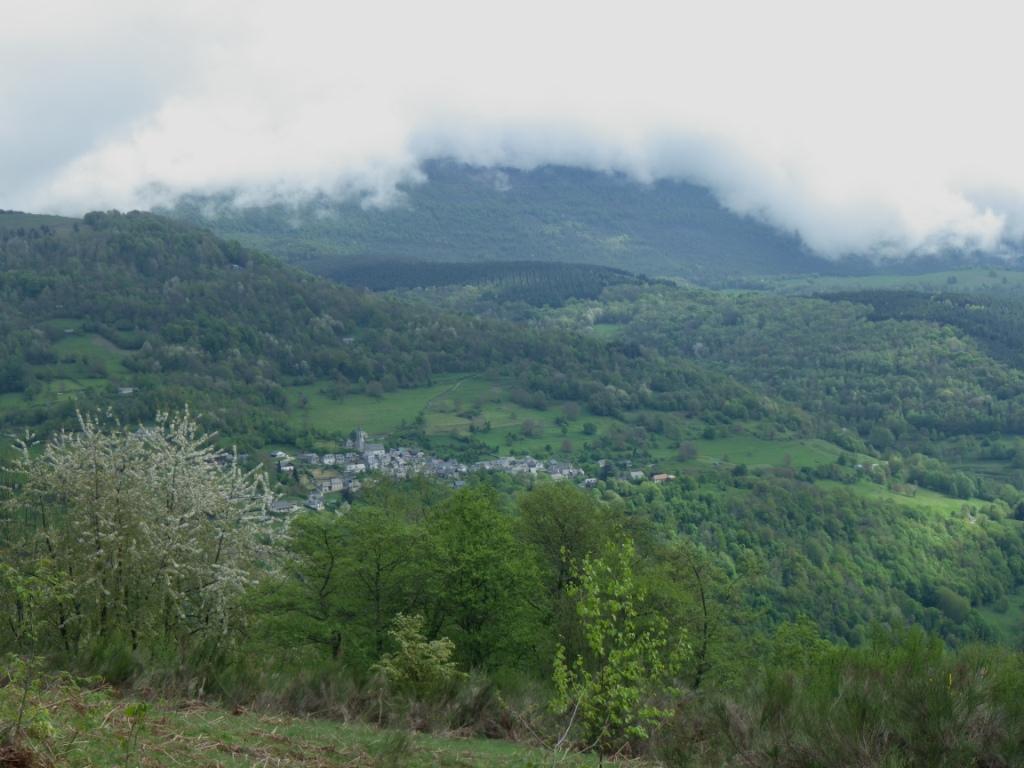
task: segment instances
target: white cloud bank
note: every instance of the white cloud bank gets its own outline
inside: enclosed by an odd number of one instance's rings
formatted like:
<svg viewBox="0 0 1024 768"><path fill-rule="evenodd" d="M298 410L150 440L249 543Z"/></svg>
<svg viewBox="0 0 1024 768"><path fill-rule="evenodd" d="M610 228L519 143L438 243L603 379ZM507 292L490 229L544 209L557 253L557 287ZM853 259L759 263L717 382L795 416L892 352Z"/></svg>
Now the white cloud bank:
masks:
<svg viewBox="0 0 1024 768"><path fill-rule="evenodd" d="M164 8L147 2L0 2L0 207L75 213L104 207L146 207L184 192L238 188L249 201L314 192L357 193L385 202L396 183L419 178L418 163L441 154L478 164L528 168L549 162L625 172L641 180L680 178L708 185L727 206L798 233L825 255L878 250L895 253L952 245L988 248L1024 237L1024 104L1019 85L1024 59L1019 37L1024 15L1013 2L790 2L487 2L200 2L188 0Z"/></svg>

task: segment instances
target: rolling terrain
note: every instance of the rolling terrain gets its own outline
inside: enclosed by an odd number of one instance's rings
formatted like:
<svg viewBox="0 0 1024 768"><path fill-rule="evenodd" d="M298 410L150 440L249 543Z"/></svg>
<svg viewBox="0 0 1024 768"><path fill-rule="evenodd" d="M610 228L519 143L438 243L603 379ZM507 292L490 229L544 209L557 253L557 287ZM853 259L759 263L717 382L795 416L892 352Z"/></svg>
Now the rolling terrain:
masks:
<svg viewBox="0 0 1024 768"><path fill-rule="evenodd" d="M106 212L75 219L0 213L0 417L4 438L0 527L0 729L0 748L101 766L118 747L118 762L330 764L592 764L563 750L627 751L673 765L692 753L761 765L793 739L787 723L833 735L847 749L902 755L908 742L960 755L1014 754L1020 720L1016 684L1024 624L1024 363L1015 347L1024 307L1013 286L988 272L889 290L830 277L830 291L712 290L576 262L413 262L391 283L385 261L361 273L383 292L337 283L203 229L152 214ZM484 465L458 476L386 477L384 471L357 471L360 488L320 485L338 469L278 458L343 452L361 427L367 440L455 463L529 456L574 470L572 480ZM626 691L614 725L575 720L570 707L620 707L587 692L605 684ZM785 713L747 740L720 713L753 722L767 710ZM22 454L10 445L26 428L36 435ZM625 667L633 684L604 676ZM976 671L998 669L998 687ZM935 765L932 751L910 764ZM852 735L836 737L837 716Z"/></svg>
<svg viewBox="0 0 1024 768"><path fill-rule="evenodd" d="M124 421L147 421L157 410L190 407L223 443L261 454L269 449L333 451L358 427L387 444L408 444L465 461L526 454L580 464L616 495L631 500L634 486L615 485L631 472L676 474L704 489L694 497L668 495L665 514L683 524L698 497L715 510L758 488L809 486L840 508L889 509L928 515L906 539L934 542L936 518L950 525L941 540L983 516L995 535L1020 536L1021 472L1024 374L981 333L1013 334L1012 298L993 300L991 311L958 330L930 318L924 294L894 294L883 317L877 294L849 294L826 300L758 292L718 292L634 279L613 271L591 283L588 271L550 266L565 279L554 299L535 304L494 289L524 269L472 274L462 285L408 289L384 296L319 279L210 233L148 214L109 213L79 220L0 214L5 365L0 378L0 417L9 435L26 426L43 433L76 423L76 411L110 410ZM995 582L981 588L962 573L920 566L983 609L1017 590L1024 573L1009 559ZM827 630L853 639L889 589L908 595L907 614L923 616L932 598L928 587L891 584ZM988 632L977 613L928 619L952 638ZM819 525L810 497L797 494L809 517L801 525ZM799 611L800 600L820 597L778 600L787 616ZM298 494L291 476L274 476L285 492ZM513 277L513 283L528 292L533 282ZM893 316L892 301L909 315Z"/></svg>

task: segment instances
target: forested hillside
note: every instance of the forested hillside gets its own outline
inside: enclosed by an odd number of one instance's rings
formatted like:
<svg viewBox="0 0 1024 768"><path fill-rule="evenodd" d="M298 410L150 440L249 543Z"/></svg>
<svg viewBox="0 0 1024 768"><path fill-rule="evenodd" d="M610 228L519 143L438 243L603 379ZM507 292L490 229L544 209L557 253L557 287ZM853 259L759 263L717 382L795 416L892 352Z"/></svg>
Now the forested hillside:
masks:
<svg viewBox="0 0 1024 768"><path fill-rule="evenodd" d="M917 320L950 326L970 337L992 356L1016 368L1024 368L1024 352L1019 341L1024 335L1024 304L1017 295L992 295L988 293L966 293L957 291L955 283L942 293L913 291L867 291L822 293L822 298L833 301L848 301L866 305L872 308L871 320Z"/></svg>
<svg viewBox="0 0 1024 768"><path fill-rule="evenodd" d="M325 196L300 203L237 208L228 197L184 197L168 213L267 251L319 274L331 274L347 263L379 258L436 261L553 261L598 264L656 276L669 275L716 283L753 275L832 271L834 265L809 253L795 237L724 209L706 189L682 182L637 183L623 176L559 167L544 167L531 171L480 169L442 160L425 164L426 183L405 187L396 204L381 208Z"/></svg>
<svg viewBox="0 0 1024 768"><path fill-rule="evenodd" d="M729 401L747 400L756 411L760 408L751 392L688 361L635 346L612 344L542 328L529 328L395 301L319 279L207 233L148 214L94 213L81 221L36 219L15 214L0 215L0 255L5 354L0 389L10 394L5 411L8 423L43 423L70 417L72 405L35 404L47 381L85 380L80 405L113 403L121 415L142 419L158 409L191 401L229 434L290 440L282 415L289 405L281 387L321 382L337 393L381 393L429 384L437 373L487 371L516 380L540 402L570 399L588 403L599 416L639 409L721 411ZM107 382L137 389L130 398L111 398ZM230 403L249 402L253 410L242 413Z"/></svg>
<svg viewBox="0 0 1024 768"><path fill-rule="evenodd" d="M792 402L825 421L849 427L867 439L874 427L886 427L894 437L875 440L877 449L889 449L898 435L908 439L932 435L1021 433L1024 374L1008 353L1009 307L1019 313L1024 306L1020 301L1006 302L1000 315L986 309L988 299L959 297L974 304L969 319L950 320L952 313L940 314L943 308L952 308L952 299L916 293L898 294L883 292L831 296L831 301L756 293L728 295L704 291L659 290L642 293L612 290L598 308L597 322L622 324L621 337L663 349L678 350L695 360L702 360ZM901 309L882 314L865 296L880 306ZM933 313L921 312L920 307L935 308Z"/></svg>

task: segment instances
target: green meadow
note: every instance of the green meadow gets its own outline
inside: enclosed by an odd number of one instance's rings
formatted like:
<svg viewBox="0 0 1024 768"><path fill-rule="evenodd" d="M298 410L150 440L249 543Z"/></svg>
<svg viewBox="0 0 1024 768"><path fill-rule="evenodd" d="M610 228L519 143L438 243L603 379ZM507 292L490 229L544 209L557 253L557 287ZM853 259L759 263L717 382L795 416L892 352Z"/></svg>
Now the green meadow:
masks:
<svg viewBox="0 0 1024 768"><path fill-rule="evenodd" d="M621 324L609 323L596 323L588 327L589 331L595 336L604 340L611 340L619 337L624 330L625 326Z"/></svg>
<svg viewBox="0 0 1024 768"><path fill-rule="evenodd" d="M59 378L40 381L38 392L28 395L21 393L8 393L0 394L0 411L15 409L21 407L51 404L66 400L72 400L89 390L98 390L107 386L109 382L104 378Z"/></svg>
<svg viewBox="0 0 1024 768"><path fill-rule="evenodd" d="M12 212L0 212L0 229L11 229L20 227L35 228L43 226L58 227L69 227L74 224L76 220L71 218L53 215Z"/></svg>
<svg viewBox="0 0 1024 768"><path fill-rule="evenodd" d="M359 427L376 437L387 437L405 424L410 425L422 414L426 434L432 438L464 437L473 434L483 442L497 449L496 453L543 451L548 445L556 452L567 439L576 448L595 437L584 435L583 423L592 423L601 431L621 423L612 418L583 415L567 424L565 434L556 422L563 414L561 403L544 409L530 408L510 401L508 384L480 377L452 374L436 377L433 386L387 392L379 397L364 395L347 395L340 401L323 394L324 384L288 387L289 417L293 424L323 435L342 436ZM475 424L479 431L471 431Z"/></svg>
<svg viewBox="0 0 1024 768"><path fill-rule="evenodd" d="M979 612L988 625L996 632L999 641L1014 647L1024 647L1024 586L1019 588L1007 596L1005 603L998 602L994 605L990 605L979 608Z"/></svg>
<svg viewBox="0 0 1024 768"><path fill-rule="evenodd" d="M323 393L324 384L315 384L287 387L290 410L289 418L294 425L327 434L346 434L360 427L372 435L386 435L399 428L402 422L412 423L433 399L442 395L458 383L460 377L456 375L437 376L434 386L399 390L385 394L379 398L361 394L347 395L341 400L335 400Z"/></svg>
<svg viewBox="0 0 1024 768"><path fill-rule="evenodd" d="M71 364L76 363L81 366L87 366L91 364L98 364L104 367L109 375L119 375L127 372L123 365L123 360L128 352L119 348L106 339L96 334L74 334L61 339L53 344L53 349L62 364Z"/></svg>
<svg viewBox="0 0 1024 768"><path fill-rule="evenodd" d="M687 463L706 464L744 464L751 468L770 467L814 467L834 463L842 451L836 446L823 440L811 439L791 439L767 440L747 435L712 438L693 441L698 453L696 459Z"/></svg>
<svg viewBox="0 0 1024 768"><path fill-rule="evenodd" d="M866 498L892 502L924 511L939 511L945 513L960 513L965 507L978 508L990 503L980 499L956 499L922 488L917 488L912 495L894 492L885 486L865 480L850 484L829 480L819 480L816 484L825 488L837 488L846 489Z"/></svg>
<svg viewBox="0 0 1024 768"><path fill-rule="evenodd" d="M30 366L35 379L33 387L25 392L0 394L0 412L21 407L51 404L70 399L74 399L83 392L100 390L129 373L122 363L128 352L117 347L100 335L81 332L81 321L70 319L51 320L45 324L66 333L65 337L54 342L51 348L56 358L54 362Z"/></svg>
<svg viewBox="0 0 1024 768"><path fill-rule="evenodd" d="M917 275L820 276L809 276L775 279L769 279L769 285L784 292L793 293L813 293L827 291L842 291L864 289L904 289L930 291L969 291L1024 290L1024 271L1000 269L974 268L961 270L943 271Z"/></svg>

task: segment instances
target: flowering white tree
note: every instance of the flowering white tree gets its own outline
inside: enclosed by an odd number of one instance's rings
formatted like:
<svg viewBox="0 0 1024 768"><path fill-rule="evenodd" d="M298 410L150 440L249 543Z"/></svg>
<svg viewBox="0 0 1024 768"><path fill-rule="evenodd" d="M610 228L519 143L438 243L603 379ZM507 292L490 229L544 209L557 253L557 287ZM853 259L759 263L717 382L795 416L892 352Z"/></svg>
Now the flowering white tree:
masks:
<svg viewBox="0 0 1024 768"><path fill-rule="evenodd" d="M158 414L154 426L131 429L118 425L107 428L94 417L80 416L77 432L61 432L40 447L24 444L8 475L16 481L5 503L4 526L19 549L7 553L27 579L44 575L54 584L48 604L30 606L34 615L16 614L23 622L36 621L33 635L60 643L68 651L114 639L130 643L133 651L143 645L170 643L179 648L225 636L238 616L238 598L252 580L258 557L257 522L262 519L270 496L263 476L241 470L236 460L218 461L216 450L187 411L180 415Z"/></svg>

